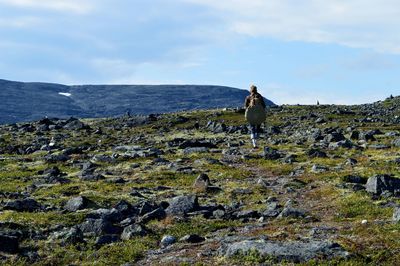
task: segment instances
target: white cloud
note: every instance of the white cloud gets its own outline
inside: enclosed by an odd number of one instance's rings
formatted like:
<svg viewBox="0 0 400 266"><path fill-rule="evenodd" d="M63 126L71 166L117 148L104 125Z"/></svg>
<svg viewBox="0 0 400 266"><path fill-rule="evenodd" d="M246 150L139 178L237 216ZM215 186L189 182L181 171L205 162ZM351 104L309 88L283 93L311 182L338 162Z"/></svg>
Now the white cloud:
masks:
<svg viewBox="0 0 400 266"><path fill-rule="evenodd" d="M92 1L86 0L0 0L0 4L17 7L24 8L46 9L59 11L72 12L78 14L85 14L90 12L94 7Z"/></svg>
<svg viewBox="0 0 400 266"><path fill-rule="evenodd" d="M321 78L321 77L329 72L330 68L329 64L318 64L316 65L304 66L296 70L294 74L298 77L304 79L308 79Z"/></svg>
<svg viewBox="0 0 400 266"><path fill-rule="evenodd" d="M122 59L106 58L96 58L91 61L91 65L98 70L103 73L114 74L118 74L122 75L130 72L135 70L137 66L137 65L134 64Z"/></svg>
<svg viewBox="0 0 400 266"><path fill-rule="evenodd" d="M367 1L361 0L306 0L302 1L282 0L218 0L180 0L182 1L210 7L214 15L223 19L226 23L229 30L235 33L257 37L264 36L290 41L304 41L309 42L332 43L358 48L371 48L380 52L400 53L400 2L396 0L371 0Z"/></svg>
<svg viewBox="0 0 400 266"><path fill-rule="evenodd" d="M365 53L353 58L349 58L340 63L348 69L354 70L358 70L362 71L369 70L389 70L398 68L399 66L394 60L386 55L379 54L373 53Z"/></svg>
<svg viewBox="0 0 400 266"><path fill-rule="evenodd" d="M0 28L4 27L5 28L25 28L29 27L36 26L42 23L42 19L35 17L14 17L12 18L0 18ZM0 45L1 47L1 43Z"/></svg>
<svg viewBox="0 0 400 266"><path fill-rule="evenodd" d="M107 76L106 83L109 84L139 84L146 85L169 84L184 84L184 80L172 79L161 79L147 78L149 72L157 76L157 73L162 73L172 68L192 68L201 65L201 63L192 62L182 62L178 61L173 63L168 62L130 62L123 59L113 58L96 58L91 61L91 66L103 76Z"/></svg>
<svg viewBox="0 0 400 266"><path fill-rule="evenodd" d="M4 78L11 80L27 82L37 82L37 81L54 83L65 84L69 85L72 84L81 84L81 81L73 78L70 74L58 69L42 68L18 68L17 71L13 70L17 68L11 67L12 71ZM10 66L6 67L3 72L10 71ZM0 69L1 71L1 64Z"/></svg>
<svg viewBox="0 0 400 266"><path fill-rule="evenodd" d="M182 80L166 80L148 79L140 77L139 75L133 74L132 76L128 76L116 79L110 80L107 84L119 85L122 84L146 85L164 85L166 84L183 85L187 83Z"/></svg>

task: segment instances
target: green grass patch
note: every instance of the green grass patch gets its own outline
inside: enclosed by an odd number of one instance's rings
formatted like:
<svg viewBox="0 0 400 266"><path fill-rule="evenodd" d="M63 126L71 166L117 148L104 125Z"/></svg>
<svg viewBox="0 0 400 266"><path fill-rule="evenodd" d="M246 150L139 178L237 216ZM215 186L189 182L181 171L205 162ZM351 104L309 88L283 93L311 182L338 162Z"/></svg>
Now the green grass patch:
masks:
<svg viewBox="0 0 400 266"><path fill-rule="evenodd" d="M340 212L337 220L355 220L359 219L376 220L374 219L382 220L386 220L390 218L393 212L392 208L386 208L379 206L376 202L372 200L368 194L362 192L354 193L347 196L340 201Z"/></svg>
<svg viewBox="0 0 400 266"><path fill-rule="evenodd" d="M5 222L12 222L21 224L25 225L42 227L44 226L48 226L60 224L65 225L74 225L83 222L85 214L81 213L70 213L62 214L58 212L21 212L9 211L5 211L0 214L0 221Z"/></svg>

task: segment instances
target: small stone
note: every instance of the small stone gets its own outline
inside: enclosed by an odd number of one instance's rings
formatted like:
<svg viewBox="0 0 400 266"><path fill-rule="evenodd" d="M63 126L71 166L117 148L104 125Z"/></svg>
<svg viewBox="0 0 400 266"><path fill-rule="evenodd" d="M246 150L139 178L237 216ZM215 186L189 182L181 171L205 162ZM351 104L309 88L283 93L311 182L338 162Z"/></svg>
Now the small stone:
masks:
<svg viewBox="0 0 400 266"><path fill-rule="evenodd" d="M189 212L195 211L198 207L198 200L196 196L192 195L187 195L185 196L177 196L170 200L169 204L170 204L166 210L167 214L172 215L183 215Z"/></svg>
<svg viewBox="0 0 400 266"><path fill-rule="evenodd" d="M160 208L155 209L155 210L148 213L147 213L140 218L140 220L142 223L146 223L152 220L161 220L165 218L166 217L166 213L164 209L160 207Z"/></svg>
<svg viewBox="0 0 400 266"><path fill-rule="evenodd" d="M117 178L112 178L107 180L108 183L115 184L123 184L127 182L126 180L121 177L115 177Z"/></svg>
<svg viewBox="0 0 400 266"><path fill-rule="evenodd" d="M143 202L142 202L140 207L139 210L139 215L143 216L144 215L155 210L156 208L157 210L157 207L153 202L149 201L145 201Z"/></svg>
<svg viewBox="0 0 400 266"><path fill-rule="evenodd" d="M287 208L288 208L292 207L294 203L293 200L289 199L285 202L285 203L284 207Z"/></svg>
<svg viewBox="0 0 400 266"><path fill-rule="evenodd" d="M87 126L77 119L73 118L72 118L70 119L69 119L67 124L64 127L64 129L73 130L81 130L89 127Z"/></svg>
<svg viewBox="0 0 400 266"><path fill-rule="evenodd" d="M120 265L122 266L135 266L135 264L133 263L126 263L124 264Z"/></svg>
<svg viewBox="0 0 400 266"><path fill-rule="evenodd" d="M196 179L193 185L193 187L197 190L202 191L206 191L210 184L210 180L207 174L201 173Z"/></svg>
<svg viewBox="0 0 400 266"><path fill-rule="evenodd" d="M290 154L291 155L287 155L284 159L283 157L283 162L288 164L292 164L296 162L296 155Z"/></svg>
<svg viewBox="0 0 400 266"><path fill-rule="evenodd" d="M400 220L400 207L395 207L393 214L392 220L394 221L392 222L398 223Z"/></svg>
<svg viewBox="0 0 400 266"><path fill-rule="evenodd" d="M369 222L366 220L362 220L361 223L363 225L367 224Z"/></svg>
<svg viewBox="0 0 400 266"><path fill-rule="evenodd" d="M81 196L70 199L66 204L65 203L64 209L71 212L76 212L77 210L81 210L87 208L91 202L88 198Z"/></svg>
<svg viewBox="0 0 400 266"><path fill-rule="evenodd" d="M305 218L307 215L305 211L303 210L293 208L289 207L285 207L281 213L279 214L278 218L294 218L296 219L301 218Z"/></svg>
<svg viewBox="0 0 400 266"><path fill-rule="evenodd" d="M89 161L82 164L82 171L93 171L98 167L100 166L96 164L91 162L92 161Z"/></svg>
<svg viewBox="0 0 400 266"><path fill-rule="evenodd" d="M65 234L63 237L63 243L72 244L80 243L84 242L84 237L82 232L79 228L75 227L72 228L65 232Z"/></svg>
<svg viewBox="0 0 400 266"><path fill-rule="evenodd" d="M124 201L126 200L120 200L114 207L114 209L118 210L121 214L126 215L132 214L135 210L133 206L128 202Z"/></svg>
<svg viewBox="0 0 400 266"><path fill-rule="evenodd" d="M326 158L327 156L327 154L323 151L316 149L310 149L307 153L307 155L311 158Z"/></svg>
<svg viewBox="0 0 400 266"><path fill-rule="evenodd" d="M397 139L392 142L392 145L395 147L400 147L400 138Z"/></svg>
<svg viewBox="0 0 400 266"><path fill-rule="evenodd" d="M360 176L356 175L346 175L348 176L344 176L342 179L344 182L349 183L360 184L364 184L366 183L366 179Z"/></svg>
<svg viewBox="0 0 400 266"><path fill-rule="evenodd" d="M311 169L311 172L316 173L320 173L327 172L329 170L326 166L314 164Z"/></svg>
<svg viewBox="0 0 400 266"><path fill-rule="evenodd" d="M338 142L344 140L345 140L345 138L343 134L335 132L332 132L334 133L328 134L325 138L325 140L328 142Z"/></svg>
<svg viewBox="0 0 400 266"><path fill-rule="evenodd" d="M276 217L280 214L281 210L282 207L279 204L276 198L271 198L269 201L267 198L267 209L262 213L262 217L265 218L272 217Z"/></svg>
<svg viewBox="0 0 400 266"><path fill-rule="evenodd" d="M133 218L127 218L123 220L118 224L121 225L122 227L126 227L135 223L137 221Z"/></svg>
<svg viewBox="0 0 400 266"><path fill-rule="evenodd" d="M67 155L63 154L56 154L58 155L52 154L48 154L50 155L46 155L44 158L47 163L52 163L65 162L69 160L71 158Z"/></svg>
<svg viewBox="0 0 400 266"><path fill-rule="evenodd" d="M263 154L264 159L269 160L276 160L280 158L281 158L281 154L275 149L268 147L264 147Z"/></svg>
<svg viewBox="0 0 400 266"><path fill-rule="evenodd" d="M186 235L179 240L180 242L195 243L199 243L205 241L205 238L200 236L196 234L189 234L191 235Z"/></svg>
<svg viewBox="0 0 400 266"><path fill-rule="evenodd" d="M374 141L376 140L374 135L375 135L373 131L370 131L366 132L361 132L359 138L360 140L369 141Z"/></svg>
<svg viewBox="0 0 400 266"><path fill-rule="evenodd" d="M81 180L86 181L97 181L105 179L105 177L103 175L99 174L86 174L88 175L84 174L86 175L81 175L80 178Z"/></svg>
<svg viewBox="0 0 400 266"><path fill-rule="evenodd" d="M13 236L4 235L0 233L0 252L4 252L13 254L18 252L19 248L19 245L18 238Z"/></svg>
<svg viewBox="0 0 400 266"><path fill-rule="evenodd" d="M220 209L213 211L213 217L217 219L222 219L224 217L225 213L225 211Z"/></svg>
<svg viewBox="0 0 400 266"><path fill-rule="evenodd" d="M350 158L348 159L347 159L345 164L351 166L353 166L357 164L358 162L356 159Z"/></svg>
<svg viewBox="0 0 400 266"><path fill-rule="evenodd" d="M55 166L56 167L49 168L41 172L40 170L38 173L41 174L52 176L58 176L62 174L59 168Z"/></svg>
<svg viewBox="0 0 400 266"><path fill-rule="evenodd" d="M257 182L257 185L262 188L267 188L269 185L269 183L265 181L265 180L260 177Z"/></svg>
<svg viewBox="0 0 400 266"><path fill-rule="evenodd" d="M386 190L384 191L379 195L383 198L390 198L394 196L393 192Z"/></svg>
<svg viewBox="0 0 400 266"><path fill-rule="evenodd" d="M208 148L204 147L188 147L183 150L183 154L185 155L189 155L195 153L206 153L210 150Z"/></svg>
<svg viewBox="0 0 400 266"><path fill-rule="evenodd" d="M126 240L128 240L138 236L143 236L147 235L148 232L147 231L143 226L137 224L133 224L124 228L123 232L121 235L121 239Z"/></svg>
<svg viewBox="0 0 400 266"><path fill-rule="evenodd" d="M140 164L138 163L134 163L130 165L131 170L132 169L135 169L140 167Z"/></svg>
<svg viewBox="0 0 400 266"><path fill-rule="evenodd" d="M174 236L168 235L166 235L161 239L161 243L160 241L161 247L163 247L164 248L173 244L176 242L176 238Z"/></svg>
<svg viewBox="0 0 400 266"><path fill-rule="evenodd" d="M247 218L245 219L253 218L257 218L257 220L260 216L259 212L254 210L243 210L245 211L241 211L236 213L236 217L239 219L242 219Z"/></svg>
<svg viewBox="0 0 400 266"><path fill-rule="evenodd" d="M350 138L353 140L358 140L360 136L360 132L358 131L352 131L350 134Z"/></svg>
<svg viewBox="0 0 400 266"><path fill-rule="evenodd" d="M95 245L97 247L101 247L101 246L109 244L120 241L120 239L119 235L104 235L96 238Z"/></svg>

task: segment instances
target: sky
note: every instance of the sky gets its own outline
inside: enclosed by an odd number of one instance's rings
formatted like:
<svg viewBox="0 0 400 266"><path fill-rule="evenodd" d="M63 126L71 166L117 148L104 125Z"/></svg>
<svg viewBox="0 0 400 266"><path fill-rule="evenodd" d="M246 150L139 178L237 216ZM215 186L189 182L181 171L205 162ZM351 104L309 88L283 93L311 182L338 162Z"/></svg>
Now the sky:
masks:
<svg viewBox="0 0 400 266"><path fill-rule="evenodd" d="M257 85L263 96L279 104L313 104L317 102L329 104L355 104L371 102L384 99L390 95L400 95L400 1L394 0L184 0L0 0L0 78L9 80L51 82L73 85L82 84L194 84L230 86L247 90L251 84Z"/></svg>

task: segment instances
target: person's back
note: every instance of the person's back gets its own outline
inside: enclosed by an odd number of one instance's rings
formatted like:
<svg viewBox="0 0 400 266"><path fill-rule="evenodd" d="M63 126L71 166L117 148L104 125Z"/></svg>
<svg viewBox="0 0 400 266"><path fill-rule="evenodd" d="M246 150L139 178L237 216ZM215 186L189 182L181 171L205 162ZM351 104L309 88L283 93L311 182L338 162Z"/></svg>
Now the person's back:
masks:
<svg viewBox="0 0 400 266"><path fill-rule="evenodd" d="M260 105L265 109L266 107L266 105L264 101L263 96L256 91L250 94L250 95L246 97L245 104L245 108L251 107L255 106L259 104Z"/></svg>

